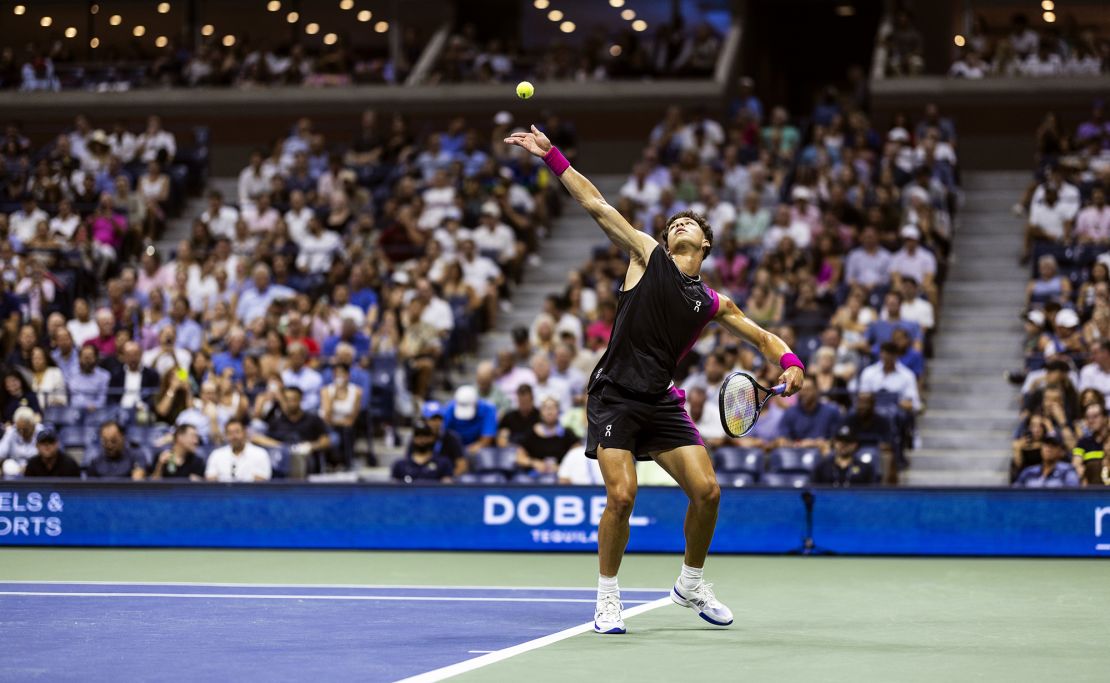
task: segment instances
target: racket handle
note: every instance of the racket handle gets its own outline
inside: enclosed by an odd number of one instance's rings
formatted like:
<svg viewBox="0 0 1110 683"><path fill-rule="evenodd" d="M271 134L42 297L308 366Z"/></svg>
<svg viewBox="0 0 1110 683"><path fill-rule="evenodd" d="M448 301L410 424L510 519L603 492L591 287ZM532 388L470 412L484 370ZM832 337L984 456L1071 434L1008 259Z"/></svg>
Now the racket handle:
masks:
<svg viewBox="0 0 1110 683"><path fill-rule="evenodd" d="M771 388L771 392L776 395L782 395L785 391L788 386L784 383L775 386Z"/></svg>

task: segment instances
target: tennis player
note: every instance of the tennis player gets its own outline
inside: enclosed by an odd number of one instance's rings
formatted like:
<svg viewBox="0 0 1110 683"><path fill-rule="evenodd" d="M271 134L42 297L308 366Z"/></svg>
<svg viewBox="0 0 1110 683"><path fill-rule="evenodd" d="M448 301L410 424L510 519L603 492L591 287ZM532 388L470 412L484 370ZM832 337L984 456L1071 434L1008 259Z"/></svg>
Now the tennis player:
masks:
<svg viewBox="0 0 1110 683"><path fill-rule="evenodd" d="M630 261L618 299L618 309L609 345L590 378L587 406L588 427L586 456L597 459L607 491L607 504L599 526L599 579L594 628L597 633L625 634L617 575L629 536L629 521L637 491L635 460L653 459L677 481L690 500L684 525L686 545L684 563L670 596L676 604L694 609L707 623L726 627L733 622L732 612L716 598L710 584L703 580L703 569L716 522L720 492L709 455L698 431L684 409L685 396L672 382L677 364L697 340L704 326L714 320L733 334L755 345L766 358L779 364L788 395L800 390L804 376L804 365L782 340L751 322L727 296L718 294L702 282L699 271L712 246L713 230L702 216L686 210L669 218L661 242L631 226L618 211L609 205L590 181L575 170L542 132L532 125L531 132L517 131L504 140L540 157L613 242L630 255Z"/></svg>

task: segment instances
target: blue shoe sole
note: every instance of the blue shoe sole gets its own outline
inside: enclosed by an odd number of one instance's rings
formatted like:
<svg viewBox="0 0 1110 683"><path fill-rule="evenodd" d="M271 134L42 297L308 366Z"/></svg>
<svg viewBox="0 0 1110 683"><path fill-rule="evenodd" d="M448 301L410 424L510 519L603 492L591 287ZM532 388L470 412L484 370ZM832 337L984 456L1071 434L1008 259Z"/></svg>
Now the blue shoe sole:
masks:
<svg viewBox="0 0 1110 683"><path fill-rule="evenodd" d="M616 627L607 631L601 631L595 621L594 628L595 633L606 635L607 634L625 634L626 630L622 628Z"/></svg>
<svg viewBox="0 0 1110 683"><path fill-rule="evenodd" d="M733 620L726 622L720 622L713 619L704 612L698 610L698 616L710 624L717 626L728 626L732 624ZM690 606L686 598L680 594L676 588L672 587L672 599L675 595L686 604L675 602L681 606L690 607Z"/></svg>

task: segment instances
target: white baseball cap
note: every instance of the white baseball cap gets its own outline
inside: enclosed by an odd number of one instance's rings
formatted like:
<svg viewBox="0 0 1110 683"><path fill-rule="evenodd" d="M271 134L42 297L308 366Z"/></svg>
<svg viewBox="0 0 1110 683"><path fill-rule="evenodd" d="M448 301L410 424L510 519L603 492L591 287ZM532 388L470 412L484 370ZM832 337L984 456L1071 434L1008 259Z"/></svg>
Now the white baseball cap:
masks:
<svg viewBox="0 0 1110 683"><path fill-rule="evenodd" d="M462 420L469 420L475 418L478 399L478 393L476 388L472 385L464 385L457 389L454 396L454 414L457 419Z"/></svg>
<svg viewBox="0 0 1110 683"><path fill-rule="evenodd" d="M1074 310L1067 308L1062 308L1056 313L1054 320L1056 327L1071 328L1079 326L1079 318L1077 314Z"/></svg>
<svg viewBox="0 0 1110 683"><path fill-rule="evenodd" d="M914 224L907 224L900 229L900 236L905 239L920 241L921 237L920 231Z"/></svg>

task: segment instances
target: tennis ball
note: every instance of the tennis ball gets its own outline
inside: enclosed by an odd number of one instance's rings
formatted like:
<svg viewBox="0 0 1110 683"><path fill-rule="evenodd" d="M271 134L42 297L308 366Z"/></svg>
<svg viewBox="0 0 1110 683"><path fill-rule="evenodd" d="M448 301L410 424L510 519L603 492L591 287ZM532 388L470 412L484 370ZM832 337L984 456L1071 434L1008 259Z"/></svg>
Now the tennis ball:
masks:
<svg viewBox="0 0 1110 683"><path fill-rule="evenodd" d="M528 99L532 97L534 93L534 85L527 81L521 81L516 87L516 93L519 98L524 99Z"/></svg>

